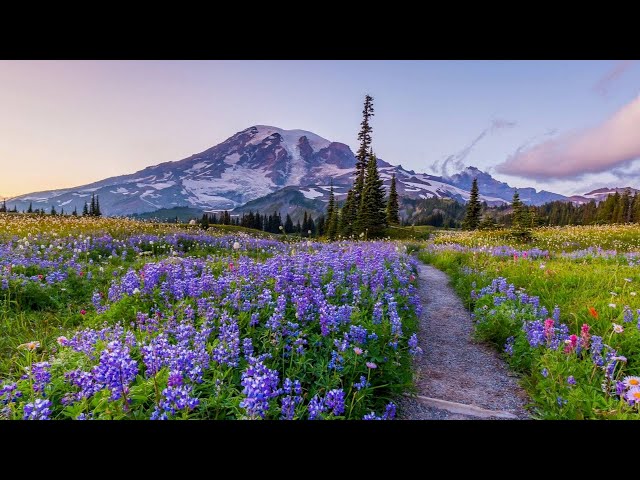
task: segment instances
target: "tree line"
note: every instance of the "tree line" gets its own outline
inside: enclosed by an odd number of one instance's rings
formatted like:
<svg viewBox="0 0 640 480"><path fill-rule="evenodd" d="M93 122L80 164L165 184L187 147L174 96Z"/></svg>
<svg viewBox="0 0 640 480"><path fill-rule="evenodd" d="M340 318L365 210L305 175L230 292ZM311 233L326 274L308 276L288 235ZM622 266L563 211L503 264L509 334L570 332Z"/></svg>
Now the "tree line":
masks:
<svg viewBox="0 0 640 480"><path fill-rule="evenodd" d="M290 214L286 214L285 220L283 223L281 213L276 211L269 215L251 211L242 214L242 216L236 215L233 216L227 211L212 214L204 213L199 222L202 228L207 228L211 225L232 225L255 229L271 233L299 234L304 237L311 236L320 236L324 234L324 215L319 215L315 221L305 209L303 216L302 223L299 219L294 225Z"/></svg>
<svg viewBox="0 0 640 480"><path fill-rule="evenodd" d="M98 195L92 194L91 203L85 202L83 206L82 216L89 216L100 217L102 214L100 207ZM56 209L54 204L51 206L48 213L44 208L33 208L33 202L30 202L28 208L21 213L44 215L48 214L51 215L67 215L64 210L64 207L61 207L59 213ZM0 206L0 213L19 213L17 209L17 205L14 205L13 209L8 209L6 205L6 200L4 200L2 206ZM77 207L74 207L74 210L68 215L78 216Z"/></svg>
<svg viewBox="0 0 640 480"><path fill-rule="evenodd" d="M599 202L594 200L581 204L575 204L569 201L557 201L549 202L539 206L527 206L521 201L518 191L515 189L511 204L493 207L489 207L484 203L480 203L477 179L474 178L461 227L466 230L499 228L504 227L511 228L516 234L525 235L531 228L539 226L553 226L634 223L640 223L640 192L632 194L630 189L625 189L621 195L618 191Z"/></svg>

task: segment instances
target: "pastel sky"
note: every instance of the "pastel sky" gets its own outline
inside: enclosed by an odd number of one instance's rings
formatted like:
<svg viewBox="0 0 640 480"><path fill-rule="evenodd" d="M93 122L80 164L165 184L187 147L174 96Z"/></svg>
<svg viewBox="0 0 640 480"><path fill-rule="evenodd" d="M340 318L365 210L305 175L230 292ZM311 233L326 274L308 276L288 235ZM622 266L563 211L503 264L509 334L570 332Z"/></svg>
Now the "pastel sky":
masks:
<svg viewBox="0 0 640 480"><path fill-rule="evenodd" d="M566 194L582 193L603 186L640 186L640 62L617 60L591 61L316 61L259 61L0 61L0 196L10 196L44 190L77 186L116 175L132 173L147 166L183 158L217 144L241 130L257 124L312 131L332 141L344 142L355 151L365 92L374 96L373 145L375 153L386 161L426 173L451 174L463 166L473 165L516 187L530 186Z"/></svg>

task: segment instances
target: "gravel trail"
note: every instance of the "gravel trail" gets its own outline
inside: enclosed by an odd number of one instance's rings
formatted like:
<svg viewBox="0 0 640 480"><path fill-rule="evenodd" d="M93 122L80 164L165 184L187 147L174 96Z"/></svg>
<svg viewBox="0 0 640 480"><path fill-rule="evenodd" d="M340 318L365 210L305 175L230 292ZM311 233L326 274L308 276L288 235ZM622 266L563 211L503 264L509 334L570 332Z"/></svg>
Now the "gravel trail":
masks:
<svg viewBox="0 0 640 480"><path fill-rule="evenodd" d="M472 323L469 313L450 285L448 276L432 266L419 263L419 294L423 307L418 333L419 345L425 352L414 359L415 379L418 395L483 408L488 410L508 412L522 419L530 418L523 407L528 401L528 397L497 352L492 347L474 342L471 337ZM457 413L435 407L415 398L404 397L398 400L400 419L413 420L444 419L480 419L476 416Z"/></svg>

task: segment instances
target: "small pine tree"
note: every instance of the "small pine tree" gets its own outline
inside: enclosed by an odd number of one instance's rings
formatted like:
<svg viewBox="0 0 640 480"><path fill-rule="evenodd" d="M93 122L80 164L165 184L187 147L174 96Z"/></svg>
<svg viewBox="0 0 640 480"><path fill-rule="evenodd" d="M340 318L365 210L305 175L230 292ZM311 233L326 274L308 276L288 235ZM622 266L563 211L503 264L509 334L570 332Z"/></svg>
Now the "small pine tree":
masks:
<svg viewBox="0 0 640 480"><path fill-rule="evenodd" d="M27 210L27 213L33 213L32 203L31 201Z"/></svg>
<svg viewBox="0 0 640 480"><path fill-rule="evenodd" d="M355 215L357 210L355 202L355 192L353 188L348 191L348 193L345 202L341 210L339 226L338 230L343 237L350 237L353 233Z"/></svg>
<svg viewBox="0 0 640 480"><path fill-rule="evenodd" d="M520 199L517 189L516 189L513 196L512 203L513 214L512 229L518 236L528 237L529 233L530 223L528 217L528 213L525 206Z"/></svg>
<svg viewBox="0 0 640 480"><path fill-rule="evenodd" d="M388 199L386 212L387 216L387 223L390 225L400 225L399 213L399 209L398 196L396 186L396 179L395 172L392 176Z"/></svg>
<svg viewBox="0 0 640 480"><path fill-rule="evenodd" d="M293 233L294 227L292 220L289 214L287 213L284 225L284 232L287 234Z"/></svg>
<svg viewBox="0 0 640 480"><path fill-rule="evenodd" d="M94 215L100 217L102 214L100 207L99 199L99 195L97 195L96 198L95 206L95 210Z"/></svg>
<svg viewBox="0 0 640 480"><path fill-rule="evenodd" d="M319 215L316 221L316 233L319 237L320 236L324 235L325 231L325 217L323 214Z"/></svg>
<svg viewBox="0 0 640 480"><path fill-rule="evenodd" d="M87 202L85 201L83 208L82 216L87 216L89 215L89 211Z"/></svg>
<svg viewBox="0 0 640 480"><path fill-rule="evenodd" d="M386 228L387 222L385 199L385 191L383 186L383 182L379 175L376 156L372 154L368 160L366 177L360 205L358 211L358 217L356 223L356 232L364 233L366 238L375 238L381 236Z"/></svg>
<svg viewBox="0 0 640 480"><path fill-rule="evenodd" d="M0 212L7 212L6 200L3 200L3 204L1 208L0 206Z"/></svg>
<svg viewBox="0 0 640 480"><path fill-rule="evenodd" d="M54 205L51 206L50 215L55 216L56 214L57 213Z"/></svg>
<svg viewBox="0 0 640 480"><path fill-rule="evenodd" d="M479 191L477 183L477 178L473 178L472 185L470 192L470 197L467 203L465 217L462 224L462 228L468 230L473 230L477 229L480 222L481 204L479 200Z"/></svg>

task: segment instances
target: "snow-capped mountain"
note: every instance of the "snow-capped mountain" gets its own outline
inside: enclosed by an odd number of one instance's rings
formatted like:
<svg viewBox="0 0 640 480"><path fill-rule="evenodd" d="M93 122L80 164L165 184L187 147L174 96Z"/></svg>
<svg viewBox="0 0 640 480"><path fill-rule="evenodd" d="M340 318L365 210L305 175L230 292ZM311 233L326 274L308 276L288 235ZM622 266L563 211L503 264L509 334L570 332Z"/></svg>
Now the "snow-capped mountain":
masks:
<svg viewBox="0 0 640 480"><path fill-rule="evenodd" d="M267 209L269 197L283 190L278 198L292 197L294 205L302 199L317 203L327 201L331 180L338 199L343 199L353 182L353 173L356 160L352 151L347 145L325 139L311 132L300 130L285 130L270 126L258 125L242 130L218 145L184 159L151 166L132 174L109 178L87 185L65 189L31 193L7 200L7 207L24 211L31 204L34 209L42 208L48 211L53 204L58 212L63 208L68 214L76 207L79 213L92 194L98 195L102 212L106 215L124 215L154 211L161 208L187 206L206 210L241 209L256 201ZM472 177L479 176L481 199L490 204L509 203L514 192L511 187L472 167L448 179L407 170L378 158L379 171L387 187L392 174L396 173L398 193L402 196L418 199L436 197L467 201ZM565 197L547 192L536 193L534 189L519 189L524 202L538 204Z"/></svg>
<svg viewBox="0 0 640 480"><path fill-rule="evenodd" d="M640 190L630 187L606 187L591 191L582 195L576 195L569 197L569 200L576 204L583 204L595 200L597 204L601 201L606 199L610 195L614 195L617 191L621 196L627 188L632 196L633 195L637 194Z"/></svg>

